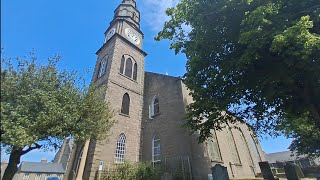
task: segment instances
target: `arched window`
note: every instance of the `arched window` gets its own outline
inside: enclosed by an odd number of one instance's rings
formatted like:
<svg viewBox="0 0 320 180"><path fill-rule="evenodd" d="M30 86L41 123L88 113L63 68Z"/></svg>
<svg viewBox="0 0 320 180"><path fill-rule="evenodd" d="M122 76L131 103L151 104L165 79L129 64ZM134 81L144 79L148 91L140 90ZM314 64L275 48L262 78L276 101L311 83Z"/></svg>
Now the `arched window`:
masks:
<svg viewBox="0 0 320 180"><path fill-rule="evenodd" d="M84 149L83 145L81 148L80 155L79 155L76 167L76 171L75 174L77 177L77 175L79 171L80 164L82 159L83 153L83 147Z"/></svg>
<svg viewBox="0 0 320 180"><path fill-rule="evenodd" d="M124 114L129 115L130 100L130 98L128 94L129 93L125 93L123 96L122 102L121 113Z"/></svg>
<svg viewBox="0 0 320 180"><path fill-rule="evenodd" d="M237 148L236 143L234 139L234 137L230 127L228 126L226 127L227 131L227 137L228 137L227 139L229 146L230 151L232 159L232 163L239 164L241 164L239 153Z"/></svg>
<svg viewBox="0 0 320 180"><path fill-rule="evenodd" d="M257 145L257 144L256 140L257 141L251 134L249 140L250 149L251 149L253 153L252 152L253 158L254 158L258 160L259 162L262 161Z"/></svg>
<svg viewBox="0 0 320 180"><path fill-rule="evenodd" d="M138 69L137 64L134 59L133 59L127 55L123 55L121 59L120 69L120 73L130 78L131 78L136 81L137 79L137 71Z"/></svg>
<svg viewBox="0 0 320 180"><path fill-rule="evenodd" d="M131 58L129 58L126 60L125 73L126 76L131 78L132 76L132 62Z"/></svg>
<svg viewBox="0 0 320 180"><path fill-rule="evenodd" d="M156 133L153 137L152 142L152 162L154 163L159 162L161 161L160 144L160 139L157 135Z"/></svg>
<svg viewBox="0 0 320 180"><path fill-rule="evenodd" d="M157 97L156 97L153 102L153 114L156 115L160 113L159 105L159 101Z"/></svg>
<svg viewBox="0 0 320 180"><path fill-rule="evenodd" d="M124 68L125 58L126 57L122 56L121 60L120 73L123 74L124 72Z"/></svg>
<svg viewBox="0 0 320 180"><path fill-rule="evenodd" d="M134 66L133 75L133 79L136 80L137 80L137 63L135 63Z"/></svg>
<svg viewBox="0 0 320 180"><path fill-rule="evenodd" d="M218 142L215 130L211 130L212 138L210 138L207 142L208 152L209 156L212 161L222 161L221 155Z"/></svg>
<svg viewBox="0 0 320 180"><path fill-rule="evenodd" d="M124 135L123 133L119 135L116 146L115 161L117 163L123 163L125 159L126 147L126 138L125 133Z"/></svg>
<svg viewBox="0 0 320 180"><path fill-rule="evenodd" d="M105 74L106 73L107 61L107 57L103 58L103 59L100 63L99 67L98 78L99 78Z"/></svg>
<svg viewBox="0 0 320 180"><path fill-rule="evenodd" d="M250 149L246 139L244 135L242 130L240 129L237 130L240 132L240 136L242 141L242 145L243 144L246 146L245 151L246 149L246 154L248 158L249 160L250 158L250 165L254 166L254 162L250 152Z"/></svg>
<svg viewBox="0 0 320 180"><path fill-rule="evenodd" d="M149 118L155 117L154 116L159 114L160 112L159 104L159 100L157 96L154 96L152 100L151 105L149 105Z"/></svg>
<svg viewBox="0 0 320 180"><path fill-rule="evenodd" d="M127 16L128 12L128 10L127 9L123 9L122 11L122 15L125 16Z"/></svg>

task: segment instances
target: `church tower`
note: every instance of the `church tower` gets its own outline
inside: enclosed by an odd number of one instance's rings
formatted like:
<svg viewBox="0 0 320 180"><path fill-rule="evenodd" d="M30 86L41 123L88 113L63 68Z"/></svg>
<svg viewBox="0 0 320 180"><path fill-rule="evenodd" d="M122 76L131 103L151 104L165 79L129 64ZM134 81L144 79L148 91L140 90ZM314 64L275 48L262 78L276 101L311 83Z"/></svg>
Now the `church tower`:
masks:
<svg viewBox="0 0 320 180"><path fill-rule="evenodd" d="M104 45L96 52L97 59L92 79L92 83L99 85L107 84L107 89L105 97L114 114L113 119L117 121L112 128L110 134L107 139L100 142L90 141L86 152L85 147L79 151L79 163L86 153L85 164L83 172L83 179L93 179L99 174L99 170L103 169L113 164L122 163L125 161L138 162L140 155L140 140L144 82L144 59L147 54L142 49L143 34L140 30L140 13L137 9L135 0L123 0L121 4L115 9L113 19L110 24L105 33Z"/></svg>

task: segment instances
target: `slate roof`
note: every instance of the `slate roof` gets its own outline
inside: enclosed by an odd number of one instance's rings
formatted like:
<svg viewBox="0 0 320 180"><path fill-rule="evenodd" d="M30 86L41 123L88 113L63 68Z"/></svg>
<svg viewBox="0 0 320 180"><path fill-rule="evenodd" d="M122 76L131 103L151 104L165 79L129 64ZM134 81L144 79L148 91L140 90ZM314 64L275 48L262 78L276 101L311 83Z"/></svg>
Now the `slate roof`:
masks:
<svg viewBox="0 0 320 180"><path fill-rule="evenodd" d="M284 151L282 152L278 152L274 153L266 154L267 161L270 163L276 163L277 161L280 162L284 162L298 160L302 158L305 158L305 156L298 156L294 153L290 151Z"/></svg>
<svg viewBox="0 0 320 180"><path fill-rule="evenodd" d="M65 171L62 164L58 163L52 163L34 162L22 162L19 168L19 170L23 172L44 173L58 173L62 174L66 172Z"/></svg>

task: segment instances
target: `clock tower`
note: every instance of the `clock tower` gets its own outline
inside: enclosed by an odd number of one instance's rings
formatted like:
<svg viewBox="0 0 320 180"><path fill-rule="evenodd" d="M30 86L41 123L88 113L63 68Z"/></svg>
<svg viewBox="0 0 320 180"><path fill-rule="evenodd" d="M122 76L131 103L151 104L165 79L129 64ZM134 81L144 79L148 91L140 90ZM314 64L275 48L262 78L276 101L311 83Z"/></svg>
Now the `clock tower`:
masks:
<svg viewBox="0 0 320 180"><path fill-rule="evenodd" d="M143 34L140 30L140 13L137 9L135 0L123 0L121 4L115 9L113 19L110 24L105 33L103 46L97 52L97 59L92 79L92 83L98 85L106 85L107 89L105 95L105 100L109 103L109 107L113 110L113 118L116 122L112 128L107 139L98 142L94 141L87 142L83 147L78 148L75 163L75 172L78 180L82 176L83 179L94 179L99 175L100 171L114 164L122 163L125 161L138 162L140 158L140 145L141 127L144 81L144 59L147 54L142 49Z"/></svg>

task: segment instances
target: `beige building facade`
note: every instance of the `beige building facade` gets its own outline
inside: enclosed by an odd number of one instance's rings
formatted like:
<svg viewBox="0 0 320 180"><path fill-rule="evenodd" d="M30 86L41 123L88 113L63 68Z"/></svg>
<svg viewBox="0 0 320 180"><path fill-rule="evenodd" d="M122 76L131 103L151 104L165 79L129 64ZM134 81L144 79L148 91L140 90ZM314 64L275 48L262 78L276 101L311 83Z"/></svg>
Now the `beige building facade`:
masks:
<svg viewBox="0 0 320 180"><path fill-rule="evenodd" d="M190 135L189 129L184 128L186 111L185 107L192 102L192 98L180 78L159 74L144 71L144 61L146 54L142 48L143 34L140 29L140 13L137 9L135 0L123 0L121 4L116 8L114 17L105 33L105 43L97 52L97 60L91 82L99 86L106 85L107 89L104 97L114 111L114 119L118 122L112 127L109 138L99 142L89 141L82 145L78 145L74 153L73 162L71 166L73 176L77 179L98 179L102 170L106 170L114 164L118 164L127 161L133 162L146 161L165 166L167 171L173 178L175 173L182 172L183 176L193 179L208 179L211 173L210 169L213 165L218 163L226 166L230 177L241 178L254 177L261 171L257 163L266 159L259 143L245 124L239 124L233 125L221 131L212 131L214 136L206 143L198 144L196 135Z"/></svg>

